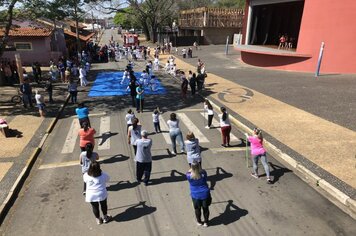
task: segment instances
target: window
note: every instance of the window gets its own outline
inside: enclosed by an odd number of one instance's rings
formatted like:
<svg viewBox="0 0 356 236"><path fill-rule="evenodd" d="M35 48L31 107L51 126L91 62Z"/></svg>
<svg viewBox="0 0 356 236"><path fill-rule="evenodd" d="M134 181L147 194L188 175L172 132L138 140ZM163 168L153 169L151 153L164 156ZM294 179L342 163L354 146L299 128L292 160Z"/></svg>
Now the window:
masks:
<svg viewBox="0 0 356 236"><path fill-rule="evenodd" d="M32 50L32 43L24 42L16 42L14 43L16 50Z"/></svg>

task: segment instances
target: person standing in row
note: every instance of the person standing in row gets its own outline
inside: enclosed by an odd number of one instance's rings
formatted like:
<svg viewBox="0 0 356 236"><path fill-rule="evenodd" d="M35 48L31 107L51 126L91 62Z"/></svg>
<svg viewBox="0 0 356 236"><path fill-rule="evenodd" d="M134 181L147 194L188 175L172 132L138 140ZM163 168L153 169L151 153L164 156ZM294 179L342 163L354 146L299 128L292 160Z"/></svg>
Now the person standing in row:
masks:
<svg viewBox="0 0 356 236"><path fill-rule="evenodd" d="M135 107L136 107L136 98L137 94L136 90L138 86L136 81L136 77L135 79L131 78L130 81L129 86L128 84L127 90L130 90L130 94L132 99L132 106Z"/></svg>
<svg viewBox="0 0 356 236"><path fill-rule="evenodd" d="M80 147L82 152L86 150L86 148L85 148L88 143L91 143L94 148L95 143L94 136L94 135L96 132L97 131L93 128L90 128L87 122L83 122L83 128L80 129L78 133L80 138Z"/></svg>
<svg viewBox="0 0 356 236"><path fill-rule="evenodd" d="M183 100L185 101L187 99L187 95L188 85L189 83L186 77L184 72L182 70L181 75L181 95Z"/></svg>
<svg viewBox="0 0 356 236"><path fill-rule="evenodd" d="M152 115L153 121L153 123L155 130L156 133L161 133L160 123L159 118L160 114L157 108L155 109L154 110Z"/></svg>
<svg viewBox="0 0 356 236"><path fill-rule="evenodd" d="M127 132L129 128L131 125L132 127L132 122L135 117L135 115L133 111L131 110L133 109L129 109L127 112L126 117L125 115L125 119L127 124Z"/></svg>
<svg viewBox="0 0 356 236"><path fill-rule="evenodd" d="M135 156L137 152L137 147L135 143L136 141L137 140L141 138L141 125L137 124L139 123L139 119L137 118L133 118L132 121L132 127L131 125L128 129L128 144L133 146Z"/></svg>
<svg viewBox="0 0 356 236"><path fill-rule="evenodd" d="M198 227L199 226L203 225L204 227L208 227L209 219L209 207L211 203L212 199L210 194L210 190L207 183L207 173L205 170L201 169L201 165L195 161L191 165L191 169L187 172L186 176L190 185L190 191L196 218ZM201 209L203 209L204 222L201 221Z"/></svg>
<svg viewBox="0 0 356 236"><path fill-rule="evenodd" d="M139 114L139 112L143 112L144 102L144 89L142 84L140 84L136 89L136 110Z"/></svg>
<svg viewBox="0 0 356 236"><path fill-rule="evenodd" d="M77 90L77 81L76 83L72 77L71 77L69 81L68 88L69 94L70 92L71 102L73 103L77 103L77 95L78 91Z"/></svg>
<svg viewBox="0 0 356 236"><path fill-rule="evenodd" d="M262 132L259 128L255 128L253 132L254 132L253 136L249 136L247 135L249 134L245 133L247 139L251 144L251 151L253 167L253 172L251 176L257 179L259 178L258 171L258 160L260 159L265 170L266 175L268 184L272 184L272 180L270 178L270 174L266 153L266 151L263 146L263 137Z"/></svg>
<svg viewBox="0 0 356 236"><path fill-rule="evenodd" d="M185 148L184 145L182 133L179 127L179 121L177 118L175 113L171 113L170 116L170 120L167 121L168 126L169 128L169 132L172 144L172 154L175 155L177 154L176 145L176 140L178 139L179 144L181 148L181 153L184 153Z"/></svg>
<svg viewBox="0 0 356 236"><path fill-rule="evenodd" d="M191 89L191 95L194 96L196 92L196 86L197 82L196 79L196 75L194 72L189 80L189 84Z"/></svg>
<svg viewBox="0 0 356 236"><path fill-rule="evenodd" d="M88 142L85 146L85 151L81 152L80 157L80 163L83 176L86 172L87 173L91 163L100 159L98 153L94 152L93 151L93 144L89 143ZM86 184L84 181L83 191L83 195L87 194L86 193Z"/></svg>
<svg viewBox="0 0 356 236"><path fill-rule="evenodd" d="M88 83L87 78L86 80L87 74L87 72L83 65L80 65L79 73L80 83L80 84L82 87L87 85Z"/></svg>
<svg viewBox="0 0 356 236"><path fill-rule="evenodd" d="M142 181L143 174L144 176L143 183L147 186L150 178L150 174L152 169L152 156L151 154L152 140L148 138L148 133L146 130L142 130L141 134L141 138L136 140L135 144L137 147L137 151L135 156L136 166L136 177L138 182Z"/></svg>
<svg viewBox="0 0 356 236"><path fill-rule="evenodd" d="M195 162L200 164L201 166L201 157L200 150L199 141L195 136L193 132L189 131L186 136L185 147L186 145L187 156L187 160L190 167L191 167L192 163Z"/></svg>
<svg viewBox="0 0 356 236"><path fill-rule="evenodd" d="M97 224L107 223L113 218L107 214L107 199L108 195L106 187L106 183L108 182L110 178L108 174L102 171L98 162L94 161L90 165L88 172L83 175L83 179L87 186L86 193L85 201L91 204L93 213L96 218ZM102 211L103 217L104 218L100 218L99 203Z"/></svg>
<svg viewBox="0 0 356 236"><path fill-rule="evenodd" d="M89 117L89 109L83 104L85 103L80 103L76 109L77 110L75 110L79 120L80 127L83 128L83 123L86 122L87 122L89 127L91 127Z"/></svg>
<svg viewBox="0 0 356 236"><path fill-rule="evenodd" d="M204 106L204 110L207 111L208 117L208 123L206 127L204 128L210 129L211 127L214 114L212 105L211 104L208 99L205 99Z"/></svg>
<svg viewBox="0 0 356 236"><path fill-rule="evenodd" d="M220 123L222 138L222 144L220 144L224 147L229 147L230 145L230 138L231 126L229 118L229 114L227 112L225 107L221 107L220 109L222 113L223 114L219 114Z"/></svg>

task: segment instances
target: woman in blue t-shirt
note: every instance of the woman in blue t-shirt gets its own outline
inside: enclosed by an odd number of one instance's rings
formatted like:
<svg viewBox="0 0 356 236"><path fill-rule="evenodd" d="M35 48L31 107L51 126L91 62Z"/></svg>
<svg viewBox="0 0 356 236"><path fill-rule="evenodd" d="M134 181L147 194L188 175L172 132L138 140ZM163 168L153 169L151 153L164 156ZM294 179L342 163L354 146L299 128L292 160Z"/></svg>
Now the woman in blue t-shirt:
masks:
<svg viewBox="0 0 356 236"><path fill-rule="evenodd" d="M207 174L205 170L201 169L201 165L197 162L193 162L191 165L191 169L188 171L186 175L190 185L190 190L196 217L197 225L207 227L209 219L209 206L211 203L212 199L210 194L210 190L207 183ZM201 221L201 207L203 210L204 222Z"/></svg>

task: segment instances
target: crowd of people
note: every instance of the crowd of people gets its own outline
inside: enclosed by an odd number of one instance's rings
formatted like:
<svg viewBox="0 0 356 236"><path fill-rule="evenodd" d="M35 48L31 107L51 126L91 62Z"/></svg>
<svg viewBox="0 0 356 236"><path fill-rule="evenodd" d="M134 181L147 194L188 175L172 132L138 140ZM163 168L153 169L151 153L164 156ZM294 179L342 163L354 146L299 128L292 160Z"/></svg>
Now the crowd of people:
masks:
<svg viewBox="0 0 356 236"><path fill-rule="evenodd" d="M209 226L209 206L212 202L212 198L207 181L208 176L206 171L202 167L203 162L199 142L192 131L188 131L184 140L182 132L180 128L180 121L176 113L170 113L167 125L172 147L171 146L170 155L186 155L187 165L189 169L186 174L189 185L192 202L196 218L196 225ZM105 186L110 176L101 170L98 162L99 156L93 149L95 145L94 134L96 133L95 129L90 127L90 123L88 113L88 108L82 105L76 109L81 127L79 132L81 153L79 158L82 169L84 184L83 194L86 195L86 202L90 203L95 217L98 224L110 222L111 216L107 212L107 199L108 195ZM125 119L127 126L127 143L132 147L136 168L135 172L136 180L138 184L142 183L146 186L151 183L152 157L151 149L154 145L147 129L142 126L132 109L128 109ZM266 155L266 151L263 146L263 138L261 129L255 128L253 135L249 136L246 132L246 138L251 144L251 150L253 165L252 177L259 178L258 171L258 161L261 160L267 176L267 183L271 184L270 174ZM219 116L222 142L222 146L226 148L231 147L230 140L231 125L228 112L225 107L221 107ZM157 106L152 113L152 120L155 133L162 132L160 125L160 116L162 113ZM206 99L203 107L208 114L208 123L206 128L211 128L214 112L210 101ZM103 218L100 217L99 208L99 203L101 206ZM177 144L178 144L181 151L177 152Z"/></svg>

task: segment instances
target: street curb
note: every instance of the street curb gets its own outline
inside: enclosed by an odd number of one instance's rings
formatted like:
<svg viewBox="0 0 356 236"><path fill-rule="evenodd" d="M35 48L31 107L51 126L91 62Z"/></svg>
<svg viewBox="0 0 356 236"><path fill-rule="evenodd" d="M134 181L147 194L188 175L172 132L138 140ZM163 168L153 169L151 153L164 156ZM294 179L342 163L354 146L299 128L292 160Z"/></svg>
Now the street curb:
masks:
<svg viewBox="0 0 356 236"><path fill-rule="evenodd" d="M289 155L285 153L270 142L264 139L264 145L268 153L270 153L275 159L291 169L292 169L295 174L310 186L320 193L323 196L333 203L343 211L356 220L356 201L351 198L346 194L342 192L324 179L315 174L299 162ZM234 117L230 116L231 121L235 124L240 131L249 133L253 133L253 130L244 124ZM220 110L220 106L219 106L210 100L210 103L218 110ZM206 98L200 93L196 93L204 99ZM178 79L172 76L171 77L177 80Z"/></svg>
<svg viewBox="0 0 356 236"><path fill-rule="evenodd" d="M46 133L51 133L55 125L64 109L64 108L68 102L70 98L70 94L68 93L65 101L64 104L62 104L57 113L56 117L52 119L52 121L49 127L47 128Z"/></svg>
<svg viewBox="0 0 356 236"><path fill-rule="evenodd" d="M295 174L326 198L333 203L343 211L356 220L356 201L351 198L346 194L342 192L333 186L328 182L315 174L293 158L276 147L276 146L264 139L265 147L270 154L278 161L282 163L292 169ZM254 131L231 115L230 120L236 125L239 130L244 132L251 133ZM221 110L219 106L210 100L210 102L217 110ZM200 93L199 95L204 98Z"/></svg>
<svg viewBox="0 0 356 236"><path fill-rule="evenodd" d="M1 226L7 214L8 213L15 202L21 189L30 173L30 172L38 157L42 150L42 148L46 140L53 129L70 98L70 94L68 92L68 94L65 101L58 110L56 117L54 118L47 129L45 134L41 140L39 144L35 149L20 174L11 188L6 198L0 207L0 226Z"/></svg>
<svg viewBox="0 0 356 236"><path fill-rule="evenodd" d="M34 164L41 151L41 148L37 147L32 154L27 162L25 167L23 169L13 185L8 195L5 200L1 205L0 210L0 225L2 224L4 219L14 203L22 187L30 172L30 171Z"/></svg>

